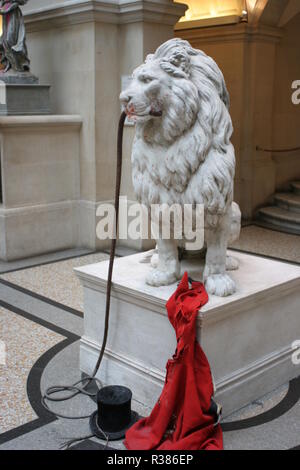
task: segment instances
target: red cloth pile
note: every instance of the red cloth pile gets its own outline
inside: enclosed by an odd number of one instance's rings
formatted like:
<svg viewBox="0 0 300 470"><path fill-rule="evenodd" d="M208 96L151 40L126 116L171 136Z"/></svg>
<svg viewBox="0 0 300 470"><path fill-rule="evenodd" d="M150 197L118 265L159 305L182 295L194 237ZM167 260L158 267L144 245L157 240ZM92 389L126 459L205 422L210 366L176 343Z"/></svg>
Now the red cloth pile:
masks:
<svg viewBox="0 0 300 470"><path fill-rule="evenodd" d="M177 348L174 356L168 362L166 367L167 371L165 385L161 395L150 416L137 422L134 426L127 431L124 444L128 450L223 450L223 437L220 425L215 426L214 418L209 412L214 391L210 367L206 357L196 338L196 323L198 312L208 301L208 296L202 283L193 282L190 290L188 276L186 272L179 286L166 305L169 319L175 330L177 341Z"/></svg>

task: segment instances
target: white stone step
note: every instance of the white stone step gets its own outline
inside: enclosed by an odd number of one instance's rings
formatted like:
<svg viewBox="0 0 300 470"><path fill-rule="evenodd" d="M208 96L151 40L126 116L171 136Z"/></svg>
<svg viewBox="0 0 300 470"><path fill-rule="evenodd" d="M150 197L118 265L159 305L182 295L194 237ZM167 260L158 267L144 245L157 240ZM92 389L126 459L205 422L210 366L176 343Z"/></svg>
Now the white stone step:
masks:
<svg viewBox="0 0 300 470"><path fill-rule="evenodd" d="M300 196L300 181L296 182L291 183L292 188L295 194L299 194Z"/></svg>
<svg viewBox="0 0 300 470"><path fill-rule="evenodd" d="M274 199L277 206L283 209L294 212L300 213L300 194L297 194L289 192L290 193L281 193L275 194L275 195Z"/></svg>
<svg viewBox="0 0 300 470"><path fill-rule="evenodd" d="M300 235L300 213L288 211L279 207L275 206L271 206L264 208L260 209L258 213L258 220L264 225L270 228L273 228L281 231Z"/></svg>

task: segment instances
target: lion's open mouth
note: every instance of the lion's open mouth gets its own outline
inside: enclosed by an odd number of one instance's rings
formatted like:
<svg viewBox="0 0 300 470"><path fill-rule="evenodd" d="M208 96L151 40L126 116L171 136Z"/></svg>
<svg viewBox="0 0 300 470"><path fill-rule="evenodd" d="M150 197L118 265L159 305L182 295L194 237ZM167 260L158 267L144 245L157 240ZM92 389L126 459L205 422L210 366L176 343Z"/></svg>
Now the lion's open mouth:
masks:
<svg viewBox="0 0 300 470"><path fill-rule="evenodd" d="M150 106L145 109L144 110L139 112L135 107L135 106L131 104L131 105L125 107L125 111L129 119L134 120L132 121L142 120L146 119L150 117L158 117L162 116L162 111L154 106Z"/></svg>
<svg viewBox="0 0 300 470"><path fill-rule="evenodd" d="M163 113L162 110L151 109L150 114L149 112L150 116L157 117L161 117Z"/></svg>

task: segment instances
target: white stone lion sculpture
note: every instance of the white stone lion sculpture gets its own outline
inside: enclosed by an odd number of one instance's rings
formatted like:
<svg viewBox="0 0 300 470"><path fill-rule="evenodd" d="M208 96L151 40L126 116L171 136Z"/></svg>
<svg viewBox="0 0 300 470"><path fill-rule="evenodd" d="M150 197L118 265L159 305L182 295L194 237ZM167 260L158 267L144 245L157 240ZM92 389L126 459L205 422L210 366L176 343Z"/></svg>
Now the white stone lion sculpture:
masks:
<svg viewBox="0 0 300 470"><path fill-rule="evenodd" d="M149 208L153 204L203 204L205 212L205 237L206 259L203 277L208 293L220 296L232 295L236 289L235 283L226 271L239 268L236 260L226 256L228 243L239 237L241 217L239 207L233 201L233 192L235 168L235 152L230 140L233 130L229 109L229 97L223 75L216 63L202 51L192 48L188 42L180 39L172 39L161 45L153 55L148 56L144 64L135 70L129 87L121 94L120 98L126 112L136 123L136 132L132 154L133 184L138 200ZM158 258L155 269L151 270L146 282L153 286L170 285L180 278L180 266L177 240L158 237L157 242Z"/></svg>

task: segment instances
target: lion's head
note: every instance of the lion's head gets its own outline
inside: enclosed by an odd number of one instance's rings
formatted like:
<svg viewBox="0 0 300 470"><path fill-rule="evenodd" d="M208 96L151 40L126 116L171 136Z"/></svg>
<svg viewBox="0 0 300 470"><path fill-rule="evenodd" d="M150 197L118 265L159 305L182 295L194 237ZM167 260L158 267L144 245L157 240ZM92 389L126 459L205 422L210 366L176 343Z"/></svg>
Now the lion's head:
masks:
<svg viewBox="0 0 300 470"><path fill-rule="evenodd" d="M129 117L137 123L147 129L146 135L155 137L155 133L150 131L160 128L166 141L170 142L179 137L194 124L198 118L208 141L218 146L227 145L232 133L232 122L228 111L229 105L229 97L223 75L214 60L201 51L195 49L186 41L179 39L172 39L160 46L154 54L148 56L144 64L139 67L133 72L132 81L128 89L122 93L120 98Z"/></svg>
<svg viewBox="0 0 300 470"><path fill-rule="evenodd" d="M195 49L186 41L179 39L172 39L160 46L154 54L147 57L146 62L134 71L131 84L119 97L129 117L136 121L136 138L133 150L133 160L134 186L139 199L150 202L161 200L177 202L175 192L181 194L180 201L204 202L208 209L218 205L217 211L222 211L229 204L232 197L234 169L235 165L234 153L230 140L233 131L231 118L229 112L229 97L222 72L212 58L201 51ZM194 190L190 183L192 176L203 166Z"/></svg>

